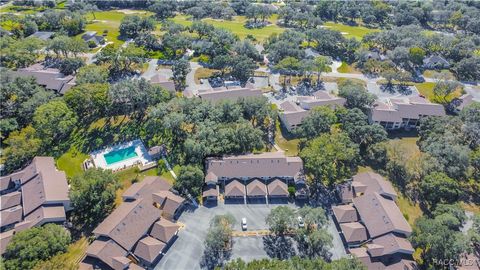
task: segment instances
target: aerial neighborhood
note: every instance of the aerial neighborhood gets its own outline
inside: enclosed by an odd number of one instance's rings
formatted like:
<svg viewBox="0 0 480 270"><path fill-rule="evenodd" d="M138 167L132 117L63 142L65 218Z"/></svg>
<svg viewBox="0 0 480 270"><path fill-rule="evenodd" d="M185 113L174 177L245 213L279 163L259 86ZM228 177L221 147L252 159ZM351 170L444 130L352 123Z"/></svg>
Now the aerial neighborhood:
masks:
<svg viewBox="0 0 480 270"><path fill-rule="evenodd" d="M480 1L448 1L380 0L355 1L217 0L212 1L144 0L1 0L0 5L0 270L126 269L165 270L297 270L480 270Z"/></svg>

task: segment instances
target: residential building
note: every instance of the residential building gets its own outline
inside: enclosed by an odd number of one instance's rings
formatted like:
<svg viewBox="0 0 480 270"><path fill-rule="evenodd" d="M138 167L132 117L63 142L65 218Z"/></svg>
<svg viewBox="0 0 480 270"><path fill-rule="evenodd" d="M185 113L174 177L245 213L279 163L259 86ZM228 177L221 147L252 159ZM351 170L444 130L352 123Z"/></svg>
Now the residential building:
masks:
<svg viewBox="0 0 480 270"><path fill-rule="evenodd" d="M53 157L35 157L31 163L27 167L22 170L12 174L0 177L0 239L1 244L0 254L3 254L7 245L14 233L36 226L40 226L46 223L62 223L66 221L66 212L70 210L69 190L65 173L56 169Z"/></svg>
<svg viewBox="0 0 480 270"><path fill-rule="evenodd" d="M93 232L96 238L87 249L86 256L82 263L82 268L88 269L97 266L103 269L134 269L153 266L158 262L177 236L180 226L174 221L182 207L184 199L170 191L171 186L164 178L147 176L143 181L135 183L122 194L123 201L106 219L95 228Z"/></svg>
<svg viewBox="0 0 480 270"><path fill-rule="evenodd" d="M449 68L450 66L449 62L444 58L442 56L436 55L431 55L429 56L424 58L423 61L423 67L426 69L442 69Z"/></svg>
<svg viewBox="0 0 480 270"><path fill-rule="evenodd" d="M167 90L171 92L175 92L176 91L175 87L174 82L170 80L165 76L161 74L157 74L150 78L150 83L156 85L158 85Z"/></svg>
<svg viewBox="0 0 480 270"><path fill-rule="evenodd" d="M333 213L337 227L349 253L356 257L369 269L389 270L400 269L412 270L418 268L412 257L414 250L407 238L412 233L412 229L403 216L395 202L397 195L391 184L378 174L371 172L356 174L350 181L338 187L339 194L342 204L332 207Z"/></svg>
<svg viewBox="0 0 480 270"><path fill-rule="evenodd" d="M29 36L29 37L33 37L38 38L42 40L46 41L53 38L55 32L42 31L38 31Z"/></svg>
<svg viewBox="0 0 480 270"><path fill-rule="evenodd" d="M279 116L282 123L288 131L300 126L303 119L308 116L311 110L316 107L321 106L328 106L334 109L343 106L345 102L345 98L338 97L332 94L327 91L320 90L315 92L312 96L298 96L295 101L286 101L280 104L280 112Z"/></svg>
<svg viewBox="0 0 480 270"><path fill-rule="evenodd" d="M415 97L405 98L394 98L388 99L384 102L377 101L374 105L369 114L369 122L379 124L388 130L400 129L401 128L409 129L414 128L418 125L421 118L427 116L443 116L446 114L443 105L432 103L425 98L420 96Z"/></svg>
<svg viewBox="0 0 480 270"><path fill-rule="evenodd" d="M61 94L63 94L75 85L75 77L71 75L65 76L56 68L47 67L41 63L37 63L26 68L22 68L12 72L14 77L27 77L31 76L35 78L37 83L45 87L46 89L53 90Z"/></svg>
<svg viewBox="0 0 480 270"><path fill-rule="evenodd" d="M228 156L221 158L208 158L206 161L206 173L203 197L208 200L216 200L219 194L219 190L218 186L222 186L224 191L224 195L226 199L241 199L245 201L248 199L260 199L264 200L273 199L287 199L289 195L288 190L288 184L297 186L297 191L304 191L303 164L302 160L298 157L288 157L282 152L270 152L259 154L250 154L238 156ZM299 193L299 197L303 197L307 192Z"/></svg>
<svg viewBox="0 0 480 270"><path fill-rule="evenodd" d="M236 100L240 98L257 97L261 97L262 93L261 89L255 89L252 84L248 84L244 87L238 87L240 86L232 87L228 87L230 88L224 87L213 88L206 90L199 90L198 96L202 99L207 100L214 102L218 102L222 100Z"/></svg>
<svg viewBox="0 0 480 270"><path fill-rule="evenodd" d="M96 46L97 46L101 45L105 43L105 39L103 36L97 35L97 32L95 31L89 31L85 33L80 37L88 44L93 42Z"/></svg>

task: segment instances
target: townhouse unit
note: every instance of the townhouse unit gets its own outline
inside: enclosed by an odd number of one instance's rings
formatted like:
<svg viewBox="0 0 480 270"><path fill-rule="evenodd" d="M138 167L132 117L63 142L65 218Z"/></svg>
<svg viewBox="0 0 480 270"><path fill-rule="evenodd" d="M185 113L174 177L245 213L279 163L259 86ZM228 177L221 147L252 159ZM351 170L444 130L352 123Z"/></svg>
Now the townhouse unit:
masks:
<svg viewBox="0 0 480 270"><path fill-rule="evenodd" d="M303 119L308 116L311 110L316 107L323 106L328 106L334 109L341 106L345 105L345 99L334 95L326 91L320 90L313 93L313 96L297 96L295 101L288 100L281 103L279 107L280 111L279 116L282 123L288 131L290 131L297 127L301 125Z"/></svg>
<svg viewBox="0 0 480 270"><path fill-rule="evenodd" d="M70 210L69 190L65 173L56 169L53 157L35 157L29 166L20 171L6 176L0 177L0 244L0 254L4 253L7 245L15 233L36 226L40 226L47 223L57 223L61 224L66 221L66 212Z"/></svg>
<svg viewBox="0 0 480 270"><path fill-rule="evenodd" d="M35 78L37 83L45 87L46 89L53 90L61 94L63 94L75 85L75 77L71 75L66 76L58 70L60 69L48 67L41 63L37 63L28 67L19 69L17 71L13 71L12 74L15 77L29 77L31 76Z"/></svg>
<svg viewBox="0 0 480 270"><path fill-rule="evenodd" d="M419 120L423 117L430 116L442 116L446 115L443 105L432 103L425 98L420 96L414 96L416 97L404 98L395 98L387 99L385 102L377 101L371 109L369 115L369 119L370 123L376 123L388 130L393 130L402 128L409 129L414 128L419 124Z"/></svg>
<svg viewBox="0 0 480 270"><path fill-rule="evenodd" d="M243 87L238 86L228 87L223 87L213 88L206 90L199 90L198 95L199 98L213 102L218 102L222 100L236 100L240 98L257 97L262 97L262 90L254 88L252 84L248 83Z"/></svg>
<svg viewBox="0 0 480 270"><path fill-rule="evenodd" d="M402 214L395 202L397 195L391 184L376 173L368 172L355 175L349 182L338 187L342 204L332 207L337 227L349 253L356 257L369 269L387 270L402 269L407 270L418 269L412 257L414 250L407 238L412 233L412 229Z"/></svg>
<svg viewBox="0 0 480 270"><path fill-rule="evenodd" d="M296 186L297 196L301 198L306 195L305 188L306 190L305 181L303 175L303 161L298 157L288 157L282 152L271 152L267 153L242 155L240 156L231 156L219 158L210 158L206 160L206 171L205 184L203 196L206 200L216 200L219 194L219 186L223 187L225 200L233 200L238 199L246 201L248 199L260 199L264 200L287 199L289 195L288 186L290 184Z"/></svg>
<svg viewBox="0 0 480 270"><path fill-rule="evenodd" d="M87 248L86 255L81 264L81 269L92 269L96 267L118 270L129 269L140 269L149 268L157 263L165 253L176 238L180 226L174 221L179 215L185 200L170 191L171 185L163 178L150 176L139 182L135 183L122 194L123 202L101 223L92 231L96 238Z"/></svg>

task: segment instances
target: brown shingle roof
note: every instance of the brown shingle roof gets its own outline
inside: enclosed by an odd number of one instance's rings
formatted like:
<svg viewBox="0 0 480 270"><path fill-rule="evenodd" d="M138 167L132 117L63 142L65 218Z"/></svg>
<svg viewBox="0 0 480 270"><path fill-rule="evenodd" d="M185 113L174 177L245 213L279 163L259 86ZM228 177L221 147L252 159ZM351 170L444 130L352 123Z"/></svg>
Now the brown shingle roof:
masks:
<svg viewBox="0 0 480 270"><path fill-rule="evenodd" d="M387 181L380 175L376 173L370 172L363 172L365 173L360 173L354 176L353 175L353 180L352 184L355 188L355 192L368 193L376 192L382 195L395 199L397 195L391 183Z"/></svg>
<svg viewBox="0 0 480 270"><path fill-rule="evenodd" d="M28 169L25 171L24 178L25 180L31 175L35 175L35 173L31 173L33 167L36 174L34 178L22 185L21 191L22 191L24 215L27 215L41 205L48 203L69 203L68 193L69 193L65 172L56 170L54 161L52 157L35 157Z"/></svg>
<svg viewBox="0 0 480 270"><path fill-rule="evenodd" d="M7 247L8 244L13 236L14 232L14 230L8 230L8 231L1 233L0 234L0 255L2 255L5 251Z"/></svg>
<svg viewBox="0 0 480 270"><path fill-rule="evenodd" d="M298 157L286 157L284 153L280 152L267 152L269 153L255 154L250 154L246 155L225 157L218 159L207 159L207 174L211 172L215 174L217 177L234 178L248 177L252 178L271 177L295 177L303 168L303 161Z"/></svg>
<svg viewBox="0 0 480 270"><path fill-rule="evenodd" d="M121 257L113 257L112 260L113 268L116 270L121 270L125 269L129 266L131 262L128 258L124 256L119 256Z"/></svg>
<svg viewBox="0 0 480 270"><path fill-rule="evenodd" d="M161 213L159 209L153 206L151 201L140 198L132 202L124 202L116 209L93 231L96 236L101 235L110 237L127 250L131 250L134 245L142 236L146 234L153 223L160 218Z"/></svg>
<svg viewBox="0 0 480 270"><path fill-rule="evenodd" d="M4 195L0 196L0 210L4 210L11 207L18 205L20 205L21 201L21 194L19 191L15 191L15 192L8 193Z"/></svg>
<svg viewBox="0 0 480 270"><path fill-rule="evenodd" d="M22 221L22 206L18 205L1 211L0 214L1 219L0 220L0 227L6 226L12 224Z"/></svg>
<svg viewBox="0 0 480 270"><path fill-rule="evenodd" d="M113 268L114 266L113 258L120 257L124 257L128 255L128 252L112 240L103 240L97 239L90 244L86 251L86 254L92 257L99 259L108 265Z"/></svg>
<svg viewBox="0 0 480 270"><path fill-rule="evenodd" d="M166 244L152 237L148 236L138 242L137 246L136 246L134 254L139 257L151 263L160 255L161 251L165 248Z"/></svg>
<svg viewBox="0 0 480 270"><path fill-rule="evenodd" d="M367 244L368 251L372 257L382 256L396 253L413 254L414 250L411 244L407 239L398 237L390 233L374 239L372 240L373 246L370 246Z"/></svg>
<svg viewBox="0 0 480 270"><path fill-rule="evenodd" d="M247 185L247 196L266 196L267 192L266 185L257 179L255 179Z"/></svg>
<svg viewBox="0 0 480 270"><path fill-rule="evenodd" d="M172 238L172 237L176 235L180 227L179 225L168 220L164 218L163 218L159 221L158 221L154 224L152 229L150 233L151 236L165 243L168 243Z"/></svg>
<svg viewBox="0 0 480 270"><path fill-rule="evenodd" d="M219 193L219 187L215 185L216 186L207 185L206 187L205 185L202 195L204 197L218 197Z"/></svg>
<svg viewBox="0 0 480 270"><path fill-rule="evenodd" d="M25 218L26 221L30 222L28 226L30 227L43 225L44 223L49 222L62 222L66 220L66 216L64 207L62 206L41 206L34 211L29 214Z"/></svg>
<svg viewBox="0 0 480 270"><path fill-rule="evenodd" d="M233 180L225 186L225 197L241 197L245 196L245 186L237 180Z"/></svg>
<svg viewBox="0 0 480 270"><path fill-rule="evenodd" d="M361 223L357 222L353 222L349 223L344 223L340 224L341 229L345 238L348 243L358 242L365 241L368 239L366 229Z"/></svg>
<svg viewBox="0 0 480 270"><path fill-rule="evenodd" d="M338 205L332 207L333 212L338 223L353 222L359 221L358 220L358 216L357 212L353 206L351 205Z"/></svg>
<svg viewBox="0 0 480 270"><path fill-rule="evenodd" d="M282 181L278 179L276 179L271 182L271 183L268 184L268 190L269 196L287 196L289 195L288 188L287 184Z"/></svg>
<svg viewBox="0 0 480 270"><path fill-rule="evenodd" d="M400 261L388 266L387 266L386 270L417 270L419 269L417 264L416 262L411 260L401 259ZM476 268L471 268L472 270L474 269L478 269L478 267ZM465 269L460 269L463 270Z"/></svg>
<svg viewBox="0 0 480 270"><path fill-rule="evenodd" d="M185 199L177 195L176 195L169 191L160 191L153 194L153 201L159 204L164 213L168 214L166 215L174 216L178 208L184 203Z"/></svg>
<svg viewBox="0 0 480 270"><path fill-rule="evenodd" d="M205 182L208 183L206 182L216 183L218 182L218 178L215 174L214 172L210 171L210 173L209 171L205 177Z"/></svg>
<svg viewBox="0 0 480 270"><path fill-rule="evenodd" d="M353 199L354 205L357 210L362 221L368 230L371 237L376 237L391 232L395 232L402 233L408 236L411 234L412 230L410 226L405 219L394 201L387 199L376 193L367 193L367 194Z"/></svg>
<svg viewBox="0 0 480 270"><path fill-rule="evenodd" d="M132 184L122 195L123 200L129 199L146 198L150 199L151 195L155 192L165 190L169 190L172 186L166 180L156 176L146 176L143 181Z"/></svg>
<svg viewBox="0 0 480 270"><path fill-rule="evenodd" d="M381 262L373 262L367 252L366 248L362 247L358 247L360 248L350 248L349 251L352 255L356 257L365 265L368 270L385 270L387 269L385 265Z"/></svg>

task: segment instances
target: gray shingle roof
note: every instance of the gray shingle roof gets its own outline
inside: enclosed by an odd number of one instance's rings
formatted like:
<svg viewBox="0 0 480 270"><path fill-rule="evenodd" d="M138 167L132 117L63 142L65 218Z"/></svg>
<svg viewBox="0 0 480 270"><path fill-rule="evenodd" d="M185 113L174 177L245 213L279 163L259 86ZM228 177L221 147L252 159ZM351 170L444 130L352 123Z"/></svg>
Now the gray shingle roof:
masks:
<svg viewBox="0 0 480 270"><path fill-rule="evenodd" d="M245 155L224 157L219 159L213 158L207 160L207 174L211 172L220 178L239 178L243 177L256 178L269 177L267 178L282 177L294 177L303 170L303 161L298 157L287 157L283 152L267 152L269 153L255 154L249 154Z"/></svg>

